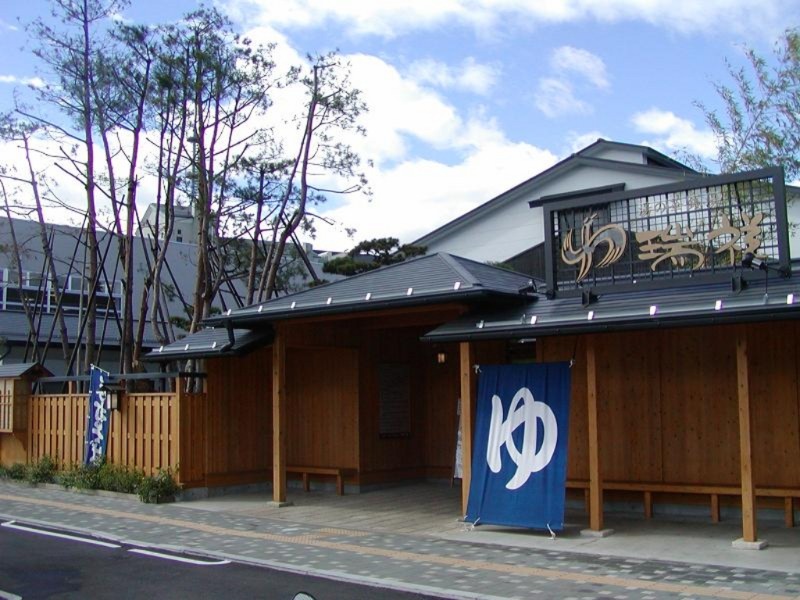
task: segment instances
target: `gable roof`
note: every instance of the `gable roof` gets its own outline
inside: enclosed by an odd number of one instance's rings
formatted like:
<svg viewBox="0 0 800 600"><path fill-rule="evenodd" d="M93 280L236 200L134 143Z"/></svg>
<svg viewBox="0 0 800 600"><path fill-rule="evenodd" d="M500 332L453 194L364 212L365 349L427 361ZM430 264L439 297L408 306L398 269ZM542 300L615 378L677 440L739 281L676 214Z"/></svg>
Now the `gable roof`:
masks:
<svg viewBox="0 0 800 600"><path fill-rule="evenodd" d="M761 271L744 273L746 284L741 291L734 291L730 281L726 282L664 289L603 293L591 304L584 306L579 296L549 298L541 296L521 307L478 311L437 327L422 338L426 341L440 342L506 338L519 339L551 335L566 335L651 328L794 319L800 318L800 271L796 271L793 277L770 277L768 287Z"/></svg>
<svg viewBox="0 0 800 600"><path fill-rule="evenodd" d="M230 322L237 326L258 327L275 320L322 315L468 300L484 297L520 299L520 291L533 283L529 276L444 253L438 253L418 257L303 291L208 318L205 322L211 325Z"/></svg>
<svg viewBox="0 0 800 600"><path fill-rule="evenodd" d="M691 177L701 176L697 171L649 147L609 141L601 138L590 145L560 161L556 164L468 212L415 240L412 244L425 246L461 227L485 215L498 207L527 195L535 188L576 168L583 166L597 166L607 170L612 170L627 173L663 173L665 169ZM648 164L598 158L598 155L609 149L637 150L648 160Z"/></svg>
<svg viewBox="0 0 800 600"><path fill-rule="evenodd" d="M20 363L4 365L0 365L0 378L19 378L31 374L38 376L52 376L52 373L38 362L33 362L31 363Z"/></svg>

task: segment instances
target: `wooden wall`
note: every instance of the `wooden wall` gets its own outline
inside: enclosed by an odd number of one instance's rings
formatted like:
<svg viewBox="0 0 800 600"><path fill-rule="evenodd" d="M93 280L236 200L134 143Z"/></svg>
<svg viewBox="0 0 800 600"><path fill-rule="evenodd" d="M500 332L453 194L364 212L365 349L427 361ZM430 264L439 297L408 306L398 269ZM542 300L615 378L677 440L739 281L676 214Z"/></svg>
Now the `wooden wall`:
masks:
<svg viewBox="0 0 800 600"><path fill-rule="evenodd" d="M203 449L207 473L207 486L269 481L272 464L272 415L271 346L256 350L244 356L206 360L207 382L207 413L203 419L207 440L206 444L199 444ZM195 430L196 443L201 441L200 430Z"/></svg>
<svg viewBox="0 0 800 600"><path fill-rule="evenodd" d="M748 339L750 384L753 419L754 475L757 486L800 487L800 355L797 350L800 328L796 322L675 329L596 335L600 448L602 477L608 481L735 485L740 483L735 343L737 334L743 333ZM584 341L579 341L573 373L568 472L569 479L588 479ZM569 359L575 346L573 337L539 339L541 360Z"/></svg>
<svg viewBox="0 0 800 600"><path fill-rule="evenodd" d="M297 466L340 467L356 470L359 465L359 426L358 403L359 371L358 350L350 348L288 348L286 354L287 429L287 464Z"/></svg>

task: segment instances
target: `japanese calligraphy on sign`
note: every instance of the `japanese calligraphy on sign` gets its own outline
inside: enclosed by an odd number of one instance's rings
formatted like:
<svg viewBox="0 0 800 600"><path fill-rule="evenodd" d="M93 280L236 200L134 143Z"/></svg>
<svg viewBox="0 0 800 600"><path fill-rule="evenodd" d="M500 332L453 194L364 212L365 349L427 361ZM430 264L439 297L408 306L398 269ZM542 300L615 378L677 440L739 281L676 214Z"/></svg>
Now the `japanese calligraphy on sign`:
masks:
<svg viewBox="0 0 800 600"><path fill-rule="evenodd" d="M638 247L637 259L650 262L650 270L654 272L663 261L670 261L673 266L683 268L688 267L692 270L704 268L709 253L717 254L728 253L729 264L735 264L736 253L757 252L763 241L762 222L765 214L758 212L753 215L741 214L741 226L734 226L727 215L720 217L720 226L706 233L705 237L699 239L688 225L670 224L663 229L634 232ZM581 231L580 244L575 248L574 230L569 228L562 242L561 255L563 262L569 265L578 265L577 282L583 281L593 266L598 268L612 265L621 258L627 246L627 232L619 224L608 224L593 232L593 221L598 217L596 213L585 219ZM595 265L594 253L599 247L605 247L602 257Z"/></svg>

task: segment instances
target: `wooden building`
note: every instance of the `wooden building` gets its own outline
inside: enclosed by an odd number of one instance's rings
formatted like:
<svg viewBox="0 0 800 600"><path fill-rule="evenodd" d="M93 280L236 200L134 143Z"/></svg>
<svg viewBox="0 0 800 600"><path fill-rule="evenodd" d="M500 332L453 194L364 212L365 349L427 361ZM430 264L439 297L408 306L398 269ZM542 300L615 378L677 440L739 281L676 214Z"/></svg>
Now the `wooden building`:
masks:
<svg viewBox="0 0 800 600"><path fill-rule="evenodd" d="M150 354L152 360L206 358L208 400L194 430L206 466L195 484L207 486L273 480L274 501L286 501L286 476L332 477L355 489L419 478L448 478L452 475L459 398L464 436L464 499L468 489L477 364L529 361L574 360L567 486L586 496L589 529L603 531L603 501L636 499L648 517L658 503L706 504L714 521L726 505L741 510L744 543L757 543L757 507L782 509L787 526L793 526L800 489L800 350L799 346L800 282L789 258L782 170L771 169L725 177L712 177L656 187L596 194L559 195L544 205L546 282L441 252L208 319L214 328ZM260 337L251 351L243 354L242 335Z"/></svg>

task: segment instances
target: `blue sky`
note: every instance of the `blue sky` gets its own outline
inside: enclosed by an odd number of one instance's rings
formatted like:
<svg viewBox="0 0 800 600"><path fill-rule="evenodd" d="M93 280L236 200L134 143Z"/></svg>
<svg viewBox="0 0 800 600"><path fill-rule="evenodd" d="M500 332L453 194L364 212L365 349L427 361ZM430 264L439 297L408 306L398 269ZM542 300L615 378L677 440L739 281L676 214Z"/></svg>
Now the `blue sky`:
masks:
<svg viewBox="0 0 800 600"><path fill-rule="evenodd" d="M321 224L315 246L343 250L354 242L344 237L343 226L357 227L356 239L392 235L408 242L526 179L600 137L630 143L645 143L671 156L683 149L713 159L713 140L694 101L718 106L713 81L728 81L724 59L742 65L744 45L768 56L784 28L800 25L800 3L788 0L763 0L753 12L751 0L533 0L220 0L217 5L229 13L244 33L259 41L279 41L282 61L301 60L306 53L338 49L350 58L354 79L371 108L365 120L369 136L358 145L362 155L376 163L368 174L375 194L371 201L353 196L331 202L324 214L338 223L337 227ZM13 90L39 74L20 24L48 11L46 0L0 0L0 110L10 107ZM134 0L123 16L137 21L158 22L174 19L197 4L189 0Z"/></svg>

